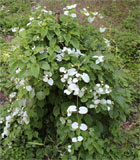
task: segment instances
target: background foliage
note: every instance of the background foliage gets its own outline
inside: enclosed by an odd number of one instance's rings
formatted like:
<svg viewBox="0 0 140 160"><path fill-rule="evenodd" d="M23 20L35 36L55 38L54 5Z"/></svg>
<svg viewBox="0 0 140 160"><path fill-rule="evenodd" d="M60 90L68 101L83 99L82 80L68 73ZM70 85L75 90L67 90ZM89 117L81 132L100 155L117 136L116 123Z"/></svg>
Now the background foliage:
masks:
<svg viewBox="0 0 140 160"><path fill-rule="evenodd" d="M83 27L78 25L76 21L69 21L63 18L62 21L66 26L61 25L66 31L68 26L72 28L76 28L77 32L81 28L79 33L74 31L75 37L78 33L83 39L84 41L91 38L86 36L92 33L94 38L102 41L102 36L97 32L98 28L103 25L107 27L107 31L103 34L110 40L112 46L106 55L115 61L108 60L110 63L114 63L117 70L112 69L111 74L114 74L115 79L121 81L122 87L128 90L129 110L128 110L123 102L122 98L118 98L118 101L123 107L118 109L123 111L118 117L112 119L111 115L107 115L102 111L96 111L101 113L92 112L85 117L84 120L89 125L94 124L96 129L94 133L92 129L88 133L90 138L83 145L85 150L87 147L87 153L82 156L83 148L77 147L76 155L71 155L70 159L77 159L78 156L84 159L108 159L124 159L140 159L139 145L139 128L140 122L138 100L139 95L138 82L138 70L139 66L138 62L139 56L139 47L140 45L138 20L139 16L138 1L134 0L135 1L112 1L106 2L104 6L100 3L90 1L80 2L80 8L90 6L89 10L96 11L100 10L104 17L102 21L96 21L92 24L97 27L95 28L88 26ZM68 140L63 138L68 136L69 131L68 126L64 128L59 119L61 110L52 107L55 106L60 105L60 99L56 100L56 104L54 106L53 99L57 96L61 97L65 96L57 92L54 87L50 93L47 91L45 95L40 94L40 88L44 84L38 84L37 77L29 74L29 83L33 85L38 93L32 102L30 102L34 107L28 110L29 116L31 121L31 125L18 125L16 118L14 120L10 138L0 139L0 146L1 144L0 154L1 158L10 159L55 159L59 157L64 159L68 159L68 155L66 152L65 156L60 155L62 151L66 150ZM7 96L14 90L16 91L15 85L11 81L11 76L13 76L17 67L21 67L25 72L25 64L30 63L42 63L43 59L39 62L38 53L41 49L44 49L44 45L37 40L37 35L41 35L43 39L47 36L47 46L56 44L55 43L53 38L53 43L49 43L52 35L49 35L38 27L34 25L30 30L26 25L29 21L31 10L35 4L30 1L8 1L0 1L1 8L0 13L1 18L0 23L1 33L2 37L0 41L0 62L1 66L0 71L0 90L4 92ZM62 11L62 7L67 4L71 4L71 1L60 1L59 4L61 4L59 10L54 4L59 2L51 1L41 1L40 3L47 6L47 10ZM17 33L13 33L11 29L15 27L28 29L26 34L20 35L10 44L5 41L18 35ZM7 110L20 104L15 101L14 105L6 103L5 106L0 108L1 117L8 115ZM57 25L56 20L52 18L52 21L49 22L51 27L47 29L57 36L60 34L54 32L56 28L60 29ZM29 46L34 44L38 45L35 55L35 57L28 55ZM101 66L107 76L109 73L109 64L105 66ZM53 56L49 58L49 63L51 63L53 68L57 68L57 64L53 62ZM23 98L27 93L22 90L19 93L19 98ZM117 93L124 96L124 90L118 89ZM44 97L49 94L51 98L46 99L45 104L42 99ZM100 69L96 68L96 76L101 73ZM96 44L94 50L99 51L98 45L102 45L103 44ZM71 104L62 103L61 106L64 108ZM37 73L37 66L34 65L33 73ZM20 59L18 55L25 55L24 59ZM12 148L8 147L8 146L12 138ZM0 130L2 134L4 125L1 125ZM9 62L7 64L8 57L13 54ZM14 45L21 47L15 50ZM105 81L110 81L105 78L108 77L104 75ZM33 96L34 92L27 96ZM47 110L43 106L47 104ZM11 65L16 62L17 66ZM20 77L26 76L21 73ZM79 22L84 24L85 20ZM109 83L114 85L115 81ZM9 75L9 64L10 66L10 73ZM120 70L126 73L124 75ZM44 71L44 67L40 69ZM56 86L60 86L59 82ZM72 97L67 101L71 101ZM35 107L35 103L39 107ZM61 131L65 129L65 133ZM16 134L16 138L12 137ZM65 33L61 32L62 36ZM76 43L71 42L71 45ZM35 18L38 14L36 12ZM89 42L86 47L91 43ZM83 45L87 44L83 42ZM131 92L131 98L129 95ZM88 135L82 135L86 137ZM62 97L62 102L64 101ZM63 144L65 140L65 145ZM74 58L73 61L75 63Z"/></svg>

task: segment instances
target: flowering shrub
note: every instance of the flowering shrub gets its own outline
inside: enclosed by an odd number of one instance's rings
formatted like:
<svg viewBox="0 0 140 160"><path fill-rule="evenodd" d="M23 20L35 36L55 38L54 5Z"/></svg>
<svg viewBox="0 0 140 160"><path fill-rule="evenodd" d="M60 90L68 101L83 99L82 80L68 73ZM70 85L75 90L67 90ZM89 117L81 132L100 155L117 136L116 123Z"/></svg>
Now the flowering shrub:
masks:
<svg viewBox="0 0 140 160"><path fill-rule="evenodd" d="M81 26L78 22L75 10L76 5L65 7L64 12L60 17L59 22L56 18L55 14L39 7L32 15L27 24L26 28L21 28L14 41L16 46L13 52L9 57L7 61L10 80L14 87L9 96L9 103L0 108L0 121L1 125L0 129L1 137L0 136L2 158L9 159L10 156L14 159L30 159L34 158L39 159L47 158L56 159L99 159L103 156L109 158L113 155L108 148L111 142L107 138L113 136L112 126L118 124L119 120L125 121L126 116L129 112L130 95L126 88L128 83L125 80L125 75L117 68L114 57L110 52L108 41L92 25Z"/></svg>

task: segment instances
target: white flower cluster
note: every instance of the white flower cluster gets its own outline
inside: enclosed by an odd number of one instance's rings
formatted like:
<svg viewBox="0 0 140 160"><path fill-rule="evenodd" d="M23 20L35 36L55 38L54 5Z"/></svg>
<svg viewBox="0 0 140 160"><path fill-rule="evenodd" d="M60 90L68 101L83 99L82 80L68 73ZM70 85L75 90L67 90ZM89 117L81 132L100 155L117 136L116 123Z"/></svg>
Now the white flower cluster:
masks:
<svg viewBox="0 0 140 160"><path fill-rule="evenodd" d="M44 71L44 75L45 74L43 78L43 81L46 82L51 86L52 86L54 82L52 78L50 77L52 77L52 73L50 72Z"/></svg>
<svg viewBox="0 0 140 160"><path fill-rule="evenodd" d="M97 58L96 63L97 64L98 64L104 61L104 56L93 56L93 58Z"/></svg>
<svg viewBox="0 0 140 160"><path fill-rule="evenodd" d="M5 125L3 133L1 135L3 139L5 137L3 136L8 136L9 134L8 128L9 129L10 128L10 124L15 116L17 115L22 117L22 120L20 120L26 123L24 124L28 124L29 122L27 119L28 116L26 111L23 111L23 107L21 111L17 108L13 111L15 112L13 112L9 115L6 117L6 123L5 124L7 125ZM2 119L2 123L4 120L5 119Z"/></svg>
<svg viewBox="0 0 140 160"><path fill-rule="evenodd" d="M79 49L77 49L73 48L73 49L65 47L63 47L63 49L59 51L57 55L56 55L58 63L59 62L61 62L63 57L66 55L64 54L68 54L68 55L72 54L77 56L82 55L80 56L84 56L84 53L83 55Z"/></svg>
<svg viewBox="0 0 140 160"><path fill-rule="evenodd" d="M108 48L110 47L110 43L108 39L104 38L103 38Z"/></svg>
<svg viewBox="0 0 140 160"><path fill-rule="evenodd" d="M73 105L72 105L68 107L67 112L67 116L70 117L71 116L73 112L78 112L80 114L86 114L88 111L87 107L83 106L79 107L79 111L77 108L77 106Z"/></svg>
<svg viewBox="0 0 140 160"><path fill-rule="evenodd" d="M102 19L104 17L102 15L97 12L90 12L85 8L84 7L82 11L81 9L81 13L82 13L86 16L88 17L88 22L91 23L94 21L96 16L97 16Z"/></svg>
<svg viewBox="0 0 140 160"><path fill-rule="evenodd" d="M112 91L108 84L104 85L103 83L99 84L95 84L97 85L94 87L94 93L91 89L91 92L93 92L94 97L93 101L92 99L93 104L91 104L90 103L89 108L94 108L98 107L99 104L106 104L107 106L107 110L110 111L111 107L109 106L114 104L114 102L109 99L105 100L107 99L99 99L100 96L106 94L108 94Z"/></svg>
<svg viewBox="0 0 140 160"><path fill-rule="evenodd" d="M68 15L74 18L77 17L76 13L75 13L72 11L71 10L76 8L77 4L72 4L74 5L66 6L66 8L63 8L64 12L64 15Z"/></svg>
<svg viewBox="0 0 140 160"><path fill-rule="evenodd" d="M77 96L81 97L83 96L85 92L85 88L83 87L81 90L79 87L77 83L78 83L78 81L82 79L85 83L89 83L90 79L87 73L81 73L83 74L78 73L76 69L74 68L68 69L68 70L63 67L60 67L59 71L62 73L63 73L61 80L61 82L65 83L66 81L67 85L66 84L67 88L67 89L64 90L64 93L68 94L66 95L71 95L69 94L73 93L73 95L79 95Z"/></svg>
<svg viewBox="0 0 140 160"><path fill-rule="evenodd" d="M88 108L84 106L82 106L78 108L77 106L73 105L72 105L68 107L67 111L67 115L69 118L72 114L73 113L75 112L81 114L87 114L88 112ZM85 131L89 128L88 127L86 124L82 123L81 124L77 122L73 122L71 125L73 131L77 131L75 130L80 129L81 131ZM77 136L79 137L73 137L72 140L73 143L79 142L83 141L83 137L81 136ZM71 152L71 145L68 145L68 152Z"/></svg>
<svg viewBox="0 0 140 160"><path fill-rule="evenodd" d="M100 27L99 30L101 33L105 32L106 28L107 27Z"/></svg>
<svg viewBox="0 0 140 160"><path fill-rule="evenodd" d="M15 28L12 28L12 32L16 32L17 30L16 26Z"/></svg>
<svg viewBox="0 0 140 160"><path fill-rule="evenodd" d="M23 87L24 88L28 91L30 91L28 92L32 91L32 89L33 89L31 85L27 85L27 81L29 80L25 79L27 80L23 79L17 78L12 77L11 80L14 81L15 85L16 83L16 89L20 88L18 87ZM19 67L16 71L17 75L18 74L20 70ZM10 98L14 98L13 94L14 96L13 92L11 95L10 93Z"/></svg>

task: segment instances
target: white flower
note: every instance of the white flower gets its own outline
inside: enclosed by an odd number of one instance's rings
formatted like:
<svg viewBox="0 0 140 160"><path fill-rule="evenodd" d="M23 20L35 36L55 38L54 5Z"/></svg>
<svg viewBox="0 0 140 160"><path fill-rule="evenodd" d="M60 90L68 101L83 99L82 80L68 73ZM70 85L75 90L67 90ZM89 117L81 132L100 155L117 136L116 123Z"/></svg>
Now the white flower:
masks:
<svg viewBox="0 0 140 160"><path fill-rule="evenodd" d="M34 20L34 17L30 17L29 19L30 21Z"/></svg>
<svg viewBox="0 0 140 160"><path fill-rule="evenodd" d="M48 13L48 11L44 9L40 10L45 13Z"/></svg>
<svg viewBox="0 0 140 160"><path fill-rule="evenodd" d="M75 77L73 80L73 83L77 83L78 81L77 77L76 79Z"/></svg>
<svg viewBox="0 0 140 160"><path fill-rule="evenodd" d="M99 88L97 91L97 93L101 94L105 93L104 92L103 88Z"/></svg>
<svg viewBox="0 0 140 160"><path fill-rule="evenodd" d="M48 11L49 14L52 15L52 11Z"/></svg>
<svg viewBox="0 0 140 160"><path fill-rule="evenodd" d="M81 114L85 114L89 111L88 110L85 106L81 106L79 109L79 113Z"/></svg>
<svg viewBox="0 0 140 160"><path fill-rule="evenodd" d="M68 88L69 89L73 91L78 90L79 92L79 88L78 85L72 83L72 84L69 85Z"/></svg>
<svg viewBox="0 0 140 160"><path fill-rule="evenodd" d="M72 89L71 91L68 87L68 89L65 89L64 92L65 93L68 95L70 95L72 93Z"/></svg>
<svg viewBox="0 0 140 160"><path fill-rule="evenodd" d="M68 15L69 13L69 11L64 11L64 15Z"/></svg>
<svg viewBox="0 0 140 160"><path fill-rule="evenodd" d="M19 30L19 33L25 30L26 29L22 28Z"/></svg>
<svg viewBox="0 0 140 160"><path fill-rule="evenodd" d="M77 4L74 4L66 7L67 9L71 9L76 8Z"/></svg>
<svg viewBox="0 0 140 160"><path fill-rule="evenodd" d="M74 13L72 13L71 16L72 17L74 18L78 16Z"/></svg>
<svg viewBox="0 0 140 160"><path fill-rule="evenodd" d="M68 74L64 74L63 78L66 79L68 78Z"/></svg>
<svg viewBox="0 0 140 160"><path fill-rule="evenodd" d="M78 124L77 122L73 122L72 125L72 129L75 130L77 129L79 125Z"/></svg>
<svg viewBox="0 0 140 160"><path fill-rule="evenodd" d="M107 46L108 47L110 47L110 43L109 40L106 39L106 38L102 38L104 39Z"/></svg>
<svg viewBox="0 0 140 160"><path fill-rule="evenodd" d="M75 142L73 143L77 142L77 138L75 137L73 137L72 140L72 142Z"/></svg>
<svg viewBox="0 0 140 160"><path fill-rule="evenodd" d="M25 87L28 92L29 90L29 93L32 89L33 88L29 85Z"/></svg>
<svg viewBox="0 0 140 160"><path fill-rule="evenodd" d="M100 84L96 84L97 87L100 87Z"/></svg>
<svg viewBox="0 0 140 160"><path fill-rule="evenodd" d="M74 105L72 105L68 107L67 111L67 115L68 117L71 116L72 111L73 112L76 112L77 111L77 107Z"/></svg>
<svg viewBox="0 0 140 160"><path fill-rule="evenodd" d="M17 30L17 28L12 28L12 32L16 32Z"/></svg>
<svg viewBox="0 0 140 160"><path fill-rule="evenodd" d="M68 145L68 152L71 152L71 145Z"/></svg>
<svg viewBox="0 0 140 160"><path fill-rule="evenodd" d="M108 102L104 99L103 99L101 100L100 101L101 104L106 104Z"/></svg>
<svg viewBox="0 0 140 160"><path fill-rule="evenodd" d="M90 79L87 73L83 73L81 76L84 82L88 83L90 80Z"/></svg>
<svg viewBox="0 0 140 160"><path fill-rule="evenodd" d="M84 131L86 131L88 127L87 126L87 125L83 123L80 125L80 129Z"/></svg>
<svg viewBox="0 0 140 160"><path fill-rule="evenodd" d="M18 114L19 110L17 107L14 112L12 114L13 117Z"/></svg>
<svg viewBox="0 0 140 160"><path fill-rule="evenodd" d="M109 85L105 85L105 88L108 89L110 88Z"/></svg>
<svg viewBox="0 0 140 160"><path fill-rule="evenodd" d="M83 96L85 92L85 88L83 87L79 92L78 96L81 97Z"/></svg>
<svg viewBox="0 0 140 160"><path fill-rule="evenodd" d="M43 50L38 53L42 54L44 53L44 50Z"/></svg>
<svg viewBox="0 0 140 160"><path fill-rule="evenodd" d="M94 21L95 17L88 17L88 22L91 23Z"/></svg>
<svg viewBox="0 0 140 160"><path fill-rule="evenodd" d="M101 33L105 32L106 28L104 27L100 27L99 30Z"/></svg>
<svg viewBox="0 0 140 160"><path fill-rule="evenodd" d="M90 109L98 107L96 106L98 105L91 104L89 106Z"/></svg>
<svg viewBox="0 0 140 160"><path fill-rule="evenodd" d="M52 86L54 82L52 78L50 78L48 79L48 83L51 87Z"/></svg>
<svg viewBox="0 0 140 160"><path fill-rule="evenodd" d="M82 136L78 136L77 139L79 142L83 140L83 137Z"/></svg>
<svg viewBox="0 0 140 160"><path fill-rule="evenodd" d="M21 70L19 67L16 71L16 74L18 74Z"/></svg>
<svg viewBox="0 0 140 160"><path fill-rule="evenodd" d="M84 13L85 16L89 16L90 14L87 12Z"/></svg>
<svg viewBox="0 0 140 160"><path fill-rule="evenodd" d="M59 62L63 61L62 60L62 56L60 54L56 55L57 60L56 58L56 60Z"/></svg>
<svg viewBox="0 0 140 160"><path fill-rule="evenodd" d="M68 70L68 75L72 76L76 74L77 72L75 68L72 68Z"/></svg>
<svg viewBox="0 0 140 160"><path fill-rule="evenodd" d="M33 46L32 49L33 51L35 48L35 46Z"/></svg>
<svg viewBox="0 0 140 160"><path fill-rule="evenodd" d="M96 60L96 64L100 64L98 63L105 61L103 60L104 56L93 56L93 58L99 58Z"/></svg>
<svg viewBox="0 0 140 160"><path fill-rule="evenodd" d="M111 107L110 109L110 106L107 106L107 110L110 111Z"/></svg>
<svg viewBox="0 0 140 160"><path fill-rule="evenodd" d="M95 16L98 15L98 12L93 12L91 13Z"/></svg>
<svg viewBox="0 0 140 160"><path fill-rule="evenodd" d="M76 75L77 79L78 78L82 75L78 73Z"/></svg>
<svg viewBox="0 0 140 160"><path fill-rule="evenodd" d="M65 83L67 81L63 78L61 78L61 82Z"/></svg>
<svg viewBox="0 0 140 160"><path fill-rule="evenodd" d="M107 105L108 104L112 104L111 100L106 100Z"/></svg>
<svg viewBox="0 0 140 160"><path fill-rule="evenodd" d="M94 104L99 104L100 102L100 100L98 99L94 101Z"/></svg>
<svg viewBox="0 0 140 160"><path fill-rule="evenodd" d="M27 24L27 26L31 25L31 22Z"/></svg>
<svg viewBox="0 0 140 160"><path fill-rule="evenodd" d="M68 148L68 152L71 152L71 150L72 149Z"/></svg>
<svg viewBox="0 0 140 160"><path fill-rule="evenodd" d="M16 96L16 92L12 92L9 96L10 98L14 98Z"/></svg>

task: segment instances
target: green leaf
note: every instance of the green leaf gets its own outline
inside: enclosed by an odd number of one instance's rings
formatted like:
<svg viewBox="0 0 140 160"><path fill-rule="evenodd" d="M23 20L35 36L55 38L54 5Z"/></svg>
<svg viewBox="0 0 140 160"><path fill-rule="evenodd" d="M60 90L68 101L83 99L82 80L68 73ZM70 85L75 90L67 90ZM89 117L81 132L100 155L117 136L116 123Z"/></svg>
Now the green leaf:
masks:
<svg viewBox="0 0 140 160"><path fill-rule="evenodd" d="M55 106L53 110L53 114L57 117L58 116L60 112L60 108L57 106Z"/></svg>
<svg viewBox="0 0 140 160"><path fill-rule="evenodd" d="M91 68L95 70L101 70L101 67L98 65L93 63L93 64L90 65Z"/></svg>
<svg viewBox="0 0 140 160"><path fill-rule="evenodd" d="M32 75L36 78L38 78L40 70L39 64L35 63L31 65L31 69Z"/></svg>
<svg viewBox="0 0 140 160"><path fill-rule="evenodd" d="M46 96L44 92L43 91L39 91L39 93L38 91L36 95L37 99L42 100L44 100Z"/></svg>
<svg viewBox="0 0 140 160"><path fill-rule="evenodd" d="M48 28L46 27L44 28L42 28L41 31L41 35L43 38L47 35L48 31Z"/></svg>
<svg viewBox="0 0 140 160"><path fill-rule="evenodd" d="M72 37L70 42L72 42L70 43L74 46L73 47L78 49L79 47L79 41L75 38Z"/></svg>
<svg viewBox="0 0 140 160"><path fill-rule="evenodd" d="M41 68L45 70L50 70L50 64L49 66L48 62L41 62Z"/></svg>

